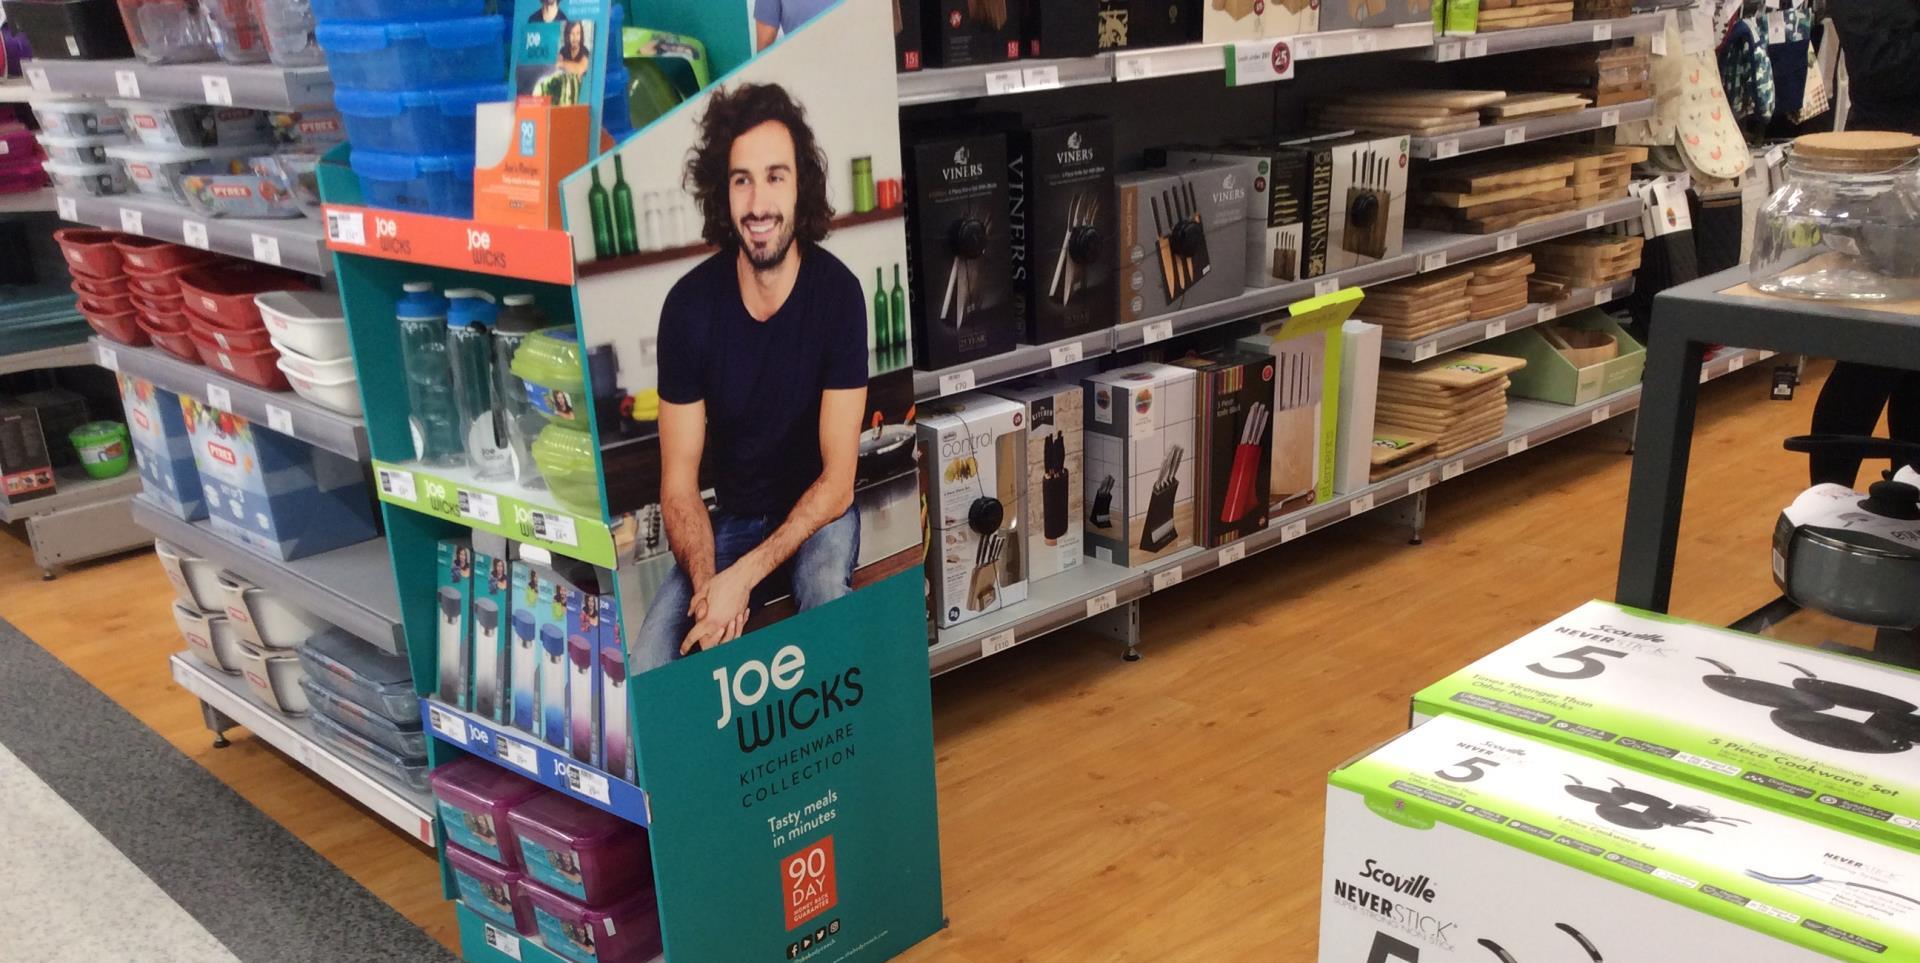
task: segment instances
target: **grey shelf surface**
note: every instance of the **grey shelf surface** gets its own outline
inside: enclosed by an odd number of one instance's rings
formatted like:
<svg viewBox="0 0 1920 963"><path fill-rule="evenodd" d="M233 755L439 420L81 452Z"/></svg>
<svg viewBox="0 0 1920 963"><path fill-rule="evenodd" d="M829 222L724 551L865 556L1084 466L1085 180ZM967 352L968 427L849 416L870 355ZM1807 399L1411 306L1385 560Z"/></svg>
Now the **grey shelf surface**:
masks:
<svg viewBox="0 0 1920 963"><path fill-rule="evenodd" d="M402 831L430 847L434 845L436 808L430 793L419 792L380 773L371 772L358 761L339 752L315 736L313 724L306 719L284 715L255 701L243 677L226 675L200 661L189 651L170 656L170 669L173 680L206 704L263 740Z"/></svg>
<svg viewBox="0 0 1920 963"><path fill-rule="evenodd" d="M1504 432L1497 438L1446 459L1421 465L1326 502L1271 519L1267 530L1223 548L1193 548L1141 568L1124 568L1087 557L1078 568L1031 584L1027 601L937 633L929 652L931 674L942 674L1183 582L1253 554L1297 540L1307 534L1360 515L1543 444L1636 410L1640 399L1639 385L1585 404L1570 406L1510 398ZM1771 356L1771 352L1727 349L1705 363L1701 381L1710 381Z"/></svg>
<svg viewBox="0 0 1920 963"><path fill-rule="evenodd" d="M35 191L0 194L0 214L34 213L51 212L56 209L56 196L51 187L44 187Z"/></svg>
<svg viewBox="0 0 1920 963"><path fill-rule="evenodd" d="M1551 305L1533 303L1497 318L1467 322L1418 340L1406 341L1389 339L1382 342L1382 357L1406 361L1422 361L1442 353L1473 345L1510 332L1525 329L1589 307L1605 304L1631 294L1634 288L1634 281L1630 279L1605 287L1575 289L1566 299ZM1366 321L1364 302L1356 317Z"/></svg>
<svg viewBox="0 0 1920 963"><path fill-rule="evenodd" d="M1483 126L1469 131L1429 137L1415 136L1410 139L1410 152L1415 158L1440 159L1581 132L1614 127L1624 122L1650 118L1655 110L1655 100L1647 99L1508 123Z"/></svg>
<svg viewBox="0 0 1920 963"><path fill-rule="evenodd" d="M1429 49L1416 52L1420 58L1441 62L1448 62L1522 51L1606 41L1650 34L1661 29L1665 16L1664 12L1649 12L1608 20L1578 20L1569 23L1495 31L1466 36L1443 36Z"/></svg>
<svg viewBox="0 0 1920 963"><path fill-rule="evenodd" d="M0 375L51 368L90 365L96 362L92 350L85 341L69 344L37 349L0 356Z"/></svg>
<svg viewBox="0 0 1920 963"><path fill-rule="evenodd" d="M1250 288L1239 296L1141 321L1130 322L1049 345L1021 345L1011 352L935 371L914 370L915 397L925 400L1051 370L1073 361L1094 358L1237 321L1258 318L1285 309L1290 303L1345 287L1362 287L1397 280L1521 246L1639 217L1643 206L1637 198L1623 198L1490 235L1464 235L1408 229L1403 254L1317 278L1266 288Z"/></svg>
<svg viewBox="0 0 1920 963"><path fill-rule="evenodd" d="M56 490L53 494L17 501L0 500L0 522L12 523L49 515L70 509L130 498L139 493L141 485L138 473L130 469L121 475L106 479L92 479L78 465L55 469Z"/></svg>
<svg viewBox="0 0 1920 963"><path fill-rule="evenodd" d="M132 503L132 518L140 527L189 554L211 560L256 585L285 596L308 611L368 641L391 654L405 655L405 644L393 568L385 539L374 539L302 559L284 561L265 555L216 534L206 521L186 522L137 498Z"/></svg>
<svg viewBox="0 0 1920 963"><path fill-rule="evenodd" d="M76 222L182 244L188 244L235 257L283 266L287 269L321 276L332 274L333 259L326 247L322 222L307 217L259 220L202 217L180 205L132 194L101 197L61 193L57 201L62 217ZM205 244L193 244L186 235L188 223L195 224L195 234L204 231Z"/></svg>
<svg viewBox="0 0 1920 963"><path fill-rule="evenodd" d="M90 61L41 59L24 71L30 85L36 91L105 98L120 98L284 110L331 106L334 83L326 66L285 68L269 64L235 65L217 61L186 64L152 65L136 59Z"/></svg>
<svg viewBox="0 0 1920 963"><path fill-rule="evenodd" d="M145 379L164 389L191 397L271 429L359 461L366 462L370 455L363 419L334 413L291 392L267 391L228 376L213 369L184 362L158 348L127 346L96 336L90 340L94 361L103 367ZM208 395L225 392L225 403Z"/></svg>

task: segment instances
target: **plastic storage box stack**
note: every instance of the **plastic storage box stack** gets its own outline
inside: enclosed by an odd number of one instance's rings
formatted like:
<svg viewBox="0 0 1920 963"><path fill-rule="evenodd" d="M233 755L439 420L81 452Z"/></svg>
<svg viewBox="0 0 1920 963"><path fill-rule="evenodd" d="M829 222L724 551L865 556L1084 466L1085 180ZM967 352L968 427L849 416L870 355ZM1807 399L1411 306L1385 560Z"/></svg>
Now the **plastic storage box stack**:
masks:
<svg viewBox="0 0 1920 963"><path fill-rule="evenodd" d="M353 147L351 165L360 181L364 202L372 206L462 218L471 216L474 160L474 108L478 103L511 100L507 71L507 20L486 12L485 0L432 0L408 5L392 0L314 0L318 41L326 49L336 86L335 97Z"/></svg>
<svg viewBox="0 0 1920 963"><path fill-rule="evenodd" d="M549 950L577 963L638 963L661 953L661 942L646 831L609 813L544 788L478 759L465 758L434 770L431 780L448 838L447 858L462 901L468 908L497 924L540 939Z"/></svg>
<svg viewBox="0 0 1920 963"><path fill-rule="evenodd" d="M419 791L426 791L428 766L426 737L407 659L382 652L346 631L331 627L312 635L298 650L298 657L306 672L300 684L317 734L334 747L399 782Z"/></svg>
<svg viewBox="0 0 1920 963"><path fill-rule="evenodd" d="M104 146L123 143L127 137L123 115L105 102L85 99L49 99L34 104L34 114L41 127L41 142L47 154L43 172L62 193L98 196L125 192L128 188L124 171L104 153Z"/></svg>
<svg viewBox="0 0 1920 963"><path fill-rule="evenodd" d="M310 711L305 670L293 648L317 631L339 632L276 593L254 586L209 560L196 557L163 542L156 542L156 553L177 596L172 609L175 622L193 655L205 665L226 674L243 676L255 700L284 715L301 716Z"/></svg>

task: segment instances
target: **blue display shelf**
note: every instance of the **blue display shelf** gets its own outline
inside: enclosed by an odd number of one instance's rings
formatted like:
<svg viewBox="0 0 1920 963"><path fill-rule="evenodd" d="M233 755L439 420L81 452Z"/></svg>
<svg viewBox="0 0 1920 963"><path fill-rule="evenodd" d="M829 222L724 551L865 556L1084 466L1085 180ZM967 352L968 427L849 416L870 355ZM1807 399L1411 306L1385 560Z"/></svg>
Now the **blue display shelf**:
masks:
<svg viewBox="0 0 1920 963"><path fill-rule="evenodd" d="M561 753L532 736L434 700L422 700L423 723L434 737L543 785L644 827L650 824L650 812L644 790Z"/></svg>
<svg viewBox="0 0 1920 963"><path fill-rule="evenodd" d="M457 908L462 958L470 963L568 963L567 959L547 949L537 938L522 936L512 928L493 923L459 902Z"/></svg>

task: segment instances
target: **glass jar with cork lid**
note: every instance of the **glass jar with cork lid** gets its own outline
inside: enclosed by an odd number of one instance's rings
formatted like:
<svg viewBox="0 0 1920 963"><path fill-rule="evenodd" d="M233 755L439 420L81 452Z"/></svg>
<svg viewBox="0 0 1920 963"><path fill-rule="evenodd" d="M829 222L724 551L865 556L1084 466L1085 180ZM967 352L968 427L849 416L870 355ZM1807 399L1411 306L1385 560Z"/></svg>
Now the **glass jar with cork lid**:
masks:
<svg viewBox="0 0 1920 963"><path fill-rule="evenodd" d="M1770 199L1758 216L1750 264L1751 286L1766 293L1822 300L1881 302L1920 298L1920 137L1891 132L1851 131L1802 136L1790 145L1786 182Z"/></svg>

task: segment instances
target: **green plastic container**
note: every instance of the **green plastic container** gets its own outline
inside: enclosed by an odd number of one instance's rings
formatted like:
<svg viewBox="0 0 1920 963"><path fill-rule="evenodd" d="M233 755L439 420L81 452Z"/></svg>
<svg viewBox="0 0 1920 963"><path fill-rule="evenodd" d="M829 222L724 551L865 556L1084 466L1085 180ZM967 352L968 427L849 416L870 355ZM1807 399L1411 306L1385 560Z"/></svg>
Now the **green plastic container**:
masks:
<svg viewBox="0 0 1920 963"><path fill-rule="evenodd" d="M555 499L564 507L576 513L598 518L600 511L600 499L598 473L591 435L587 432L571 430L558 421L543 429L532 445L531 454Z"/></svg>
<svg viewBox="0 0 1920 963"><path fill-rule="evenodd" d="M587 432L589 427L585 403L587 399L584 370L575 329L571 326L556 326L529 334L514 355L510 371L524 382L529 402L551 422L582 433Z"/></svg>
<svg viewBox="0 0 1920 963"><path fill-rule="evenodd" d="M121 422L103 420L89 422L71 430L67 436L74 447L87 474L94 479L112 478L124 474L130 466L130 441L127 427Z"/></svg>

